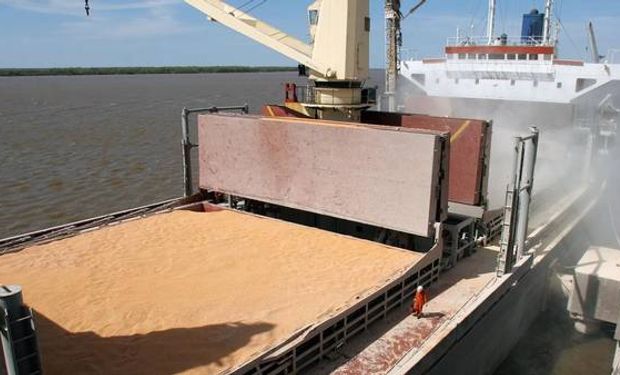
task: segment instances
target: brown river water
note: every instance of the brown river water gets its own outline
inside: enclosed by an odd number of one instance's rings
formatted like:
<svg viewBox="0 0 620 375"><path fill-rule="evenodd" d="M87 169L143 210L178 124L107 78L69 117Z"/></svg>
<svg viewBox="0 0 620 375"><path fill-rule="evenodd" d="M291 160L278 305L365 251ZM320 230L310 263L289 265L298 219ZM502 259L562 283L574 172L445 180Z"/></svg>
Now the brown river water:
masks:
<svg viewBox="0 0 620 375"><path fill-rule="evenodd" d="M180 114L183 107L223 106L249 104L251 112L256 113L264 103L281 103L283 96L283 83L290 81L303 82L293 73L237 73L229 74L32 77L0 78L0 238L181 196L183 192L180 145ZM550 298L548 311L541 315L496 373L501 375L516 374L609 374L614 345L608 331L587 338L573 332L571 320L565 314L565 300L559 292ZM380 84L382 71L373 71L370 84Z"/></svg>
<svg viewBox="0 0 620 375"><path fill-rule="evenodd" d="M283 99L283 82L298 79L294 73L269 73L255 74L228 74L34 77L0 78L0 208L0 238L180 196L183 192L180 145L180 116L182 108L249 104L251 110L256 113L264 103L280 103Z"/></svg>

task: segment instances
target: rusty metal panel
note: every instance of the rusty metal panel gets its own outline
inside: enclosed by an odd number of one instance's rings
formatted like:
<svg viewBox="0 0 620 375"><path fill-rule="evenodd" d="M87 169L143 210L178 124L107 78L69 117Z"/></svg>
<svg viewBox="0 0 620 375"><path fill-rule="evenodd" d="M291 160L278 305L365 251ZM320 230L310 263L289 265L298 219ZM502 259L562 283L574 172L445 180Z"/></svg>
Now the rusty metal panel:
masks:
<svg viewBox="0 0 620 375"><path fill-rule="evenodd" d="M481 206L486 205L487 177L487 168L489 159L491 132L490 122L479 120L429 116L413 114L367 111L362 114L362 123L396 126L400 126L408 128L436 130L450 132L450 158L449 201L468 205Z"/></svg>
<svg viewBox="0 0 620 375"><path fill-rule="evenodd" d="M230 194L423 236L432 236L434 223L443 219L447 210L447 185L445 181L448 153L448 140L445 133L350 123L279 117L274 118L217 114L199 115L200 188Z"/></svg>

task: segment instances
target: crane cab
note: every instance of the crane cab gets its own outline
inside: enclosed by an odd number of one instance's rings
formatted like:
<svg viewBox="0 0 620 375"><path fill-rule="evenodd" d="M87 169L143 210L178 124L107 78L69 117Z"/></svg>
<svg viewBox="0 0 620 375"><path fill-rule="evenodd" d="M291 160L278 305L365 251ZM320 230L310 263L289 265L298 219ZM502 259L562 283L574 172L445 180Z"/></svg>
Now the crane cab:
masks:
<svg viewBox="0 0 620 375"><path fill-rule="evenodd" d="M315 37L319 18L319 12L321 5L322 0L315 0L308 8L308 23L309 27L310 43L314 44Z"/></svg>

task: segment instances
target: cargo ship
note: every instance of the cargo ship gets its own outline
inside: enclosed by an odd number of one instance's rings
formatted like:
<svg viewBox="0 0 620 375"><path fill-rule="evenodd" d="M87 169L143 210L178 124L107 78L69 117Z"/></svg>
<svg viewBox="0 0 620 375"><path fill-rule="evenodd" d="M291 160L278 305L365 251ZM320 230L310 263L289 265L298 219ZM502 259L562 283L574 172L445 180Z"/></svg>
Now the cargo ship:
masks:
<svg viewBox="0 0 620 375"><path fill-rule="evenodd" d="M570 126L585 127L597 124L602 142L613 140L616 128L620 87L620 64L615 62L615 54L612 49L604 56L600 55L593 24L588 22L587 28L591 57L589 61L562 58L559 54L559 32L553 22L554 2L550 0L546 4L544 13L534 9L523 15L520 35L512 37L506 34L497 35L495 31L496 1L489 1L487 36L461 35L459 30L456 37L449 37L441 57L402 60L399 65L401 81L401 107L411 111L439 116L478 116L484 118L492 118L495 122L504 124L503 128L512 128L521 123L544 123L549 127L566 128Z"/></svg>
<svg viewBox="0 0 620 375"><path fill-rule="evenodd" d="M261 116L248 115L247 107L183 108L181 122L185 197L0 240L0 298L3 353L8 374L67 373L136 373L281 374L288 373L397 374L491 373L540 311L553 262L567 249L581 222L596 205L602 193L604 177L597 173L562 175L538 187L538 172L545 163L544 124L515 132L501 154L509 160L505 179L490 176L498 125L492 118L452 117L376 110L376 92L364 85L368 75L369 1L319 0L309 6L310 44L299 40L220 0L185 0L211 18L299 62L301 74L309 75L309 86L286 85L284 103L264 106ZM587 127L587 138L577 149L588 157L571 160L571 167L598 172L602 134ZM418 286L424 286L431 296L421 319L409 313L410 302ZM499 209L490 205L490 191L499 189L504 197ZM197 140L190 138L191 114L197 114ZM198 182L194 182L193 154L198 150Z"/></svg>

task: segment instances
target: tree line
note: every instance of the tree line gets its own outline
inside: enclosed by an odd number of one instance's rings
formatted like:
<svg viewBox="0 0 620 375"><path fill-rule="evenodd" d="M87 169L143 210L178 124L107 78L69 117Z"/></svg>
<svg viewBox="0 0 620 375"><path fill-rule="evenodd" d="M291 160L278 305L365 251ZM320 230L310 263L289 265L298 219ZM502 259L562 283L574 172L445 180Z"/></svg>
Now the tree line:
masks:
<svg viewBox="0 0 620 375"><path fill-rule="evenodd" d="M0 68L0 76L54 76L85 75L121 75L144 74L185 74L208 73L230 73L253 72L274 72L297 71L297 67L267 66L261 66L257 67L247 66L168 66L164 67L77 67L55 68Z"/></svg>

